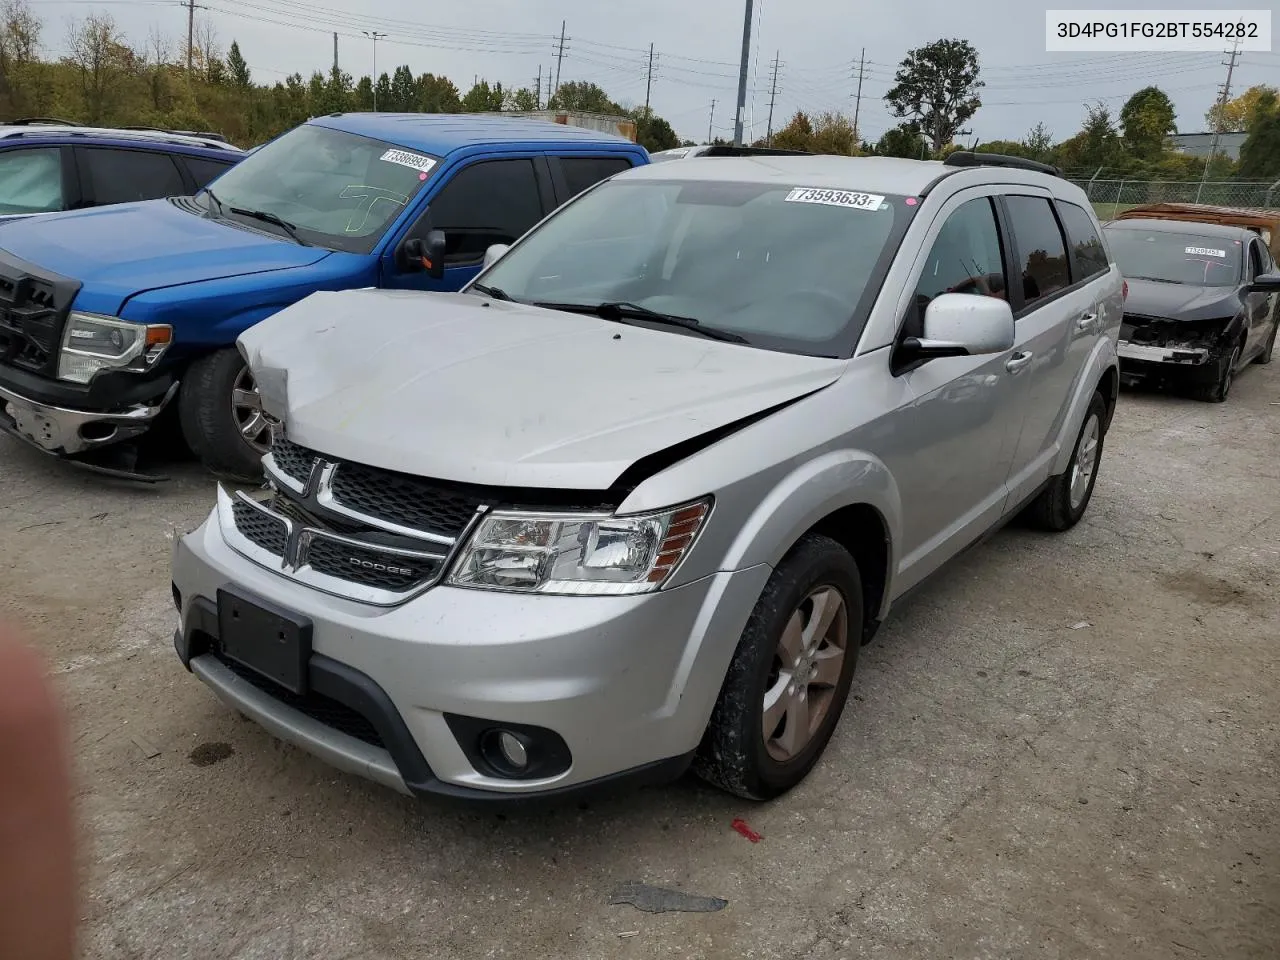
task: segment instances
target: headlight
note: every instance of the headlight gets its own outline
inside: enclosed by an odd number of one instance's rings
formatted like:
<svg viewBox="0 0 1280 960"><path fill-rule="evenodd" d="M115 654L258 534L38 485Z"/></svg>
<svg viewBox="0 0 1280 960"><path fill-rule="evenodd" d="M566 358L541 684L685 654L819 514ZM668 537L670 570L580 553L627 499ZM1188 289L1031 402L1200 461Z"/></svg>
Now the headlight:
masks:
<svg viewBox="0 0 1280 960"><path fill-rule="evenodd" d="M530 593L594 595L642 594L658 590L674 571L693 544L711 507L709 499L659 512L633 516L569 515L553 516L497 511L482 520L459 556L448 579L451 585Z"/></svg>
<svg viewBox="0 0 1280 960"><path fill-rule="evenodd" d="M99 315L71 312L65 329L59 357L58 378L77 383L88 383L97 372L104 369L125 369L143 371L153 366L172 342L172 328L167 325L146 325Z"/></svg>

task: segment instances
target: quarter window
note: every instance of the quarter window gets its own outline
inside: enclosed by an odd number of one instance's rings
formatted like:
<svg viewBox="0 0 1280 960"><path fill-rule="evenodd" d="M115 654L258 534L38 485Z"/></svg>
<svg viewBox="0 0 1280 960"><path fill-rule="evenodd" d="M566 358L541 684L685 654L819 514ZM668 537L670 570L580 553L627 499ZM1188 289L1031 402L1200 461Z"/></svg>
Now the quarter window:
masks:
<svg viewBox="0 0 1280 960"><path fill-rule="evenodd" d="M176 165L168 154L133 150L90 148L86 152L92 198L95 204L104 205L154 199L184 194L186 190Z"/></svg>
<svg viewBox="0 0 1280 960"><path fill-rule="evenodd" d="M1078 282L1108 272L1110 268L1107 253L1095 228L1091 217L1082 207L1066 202L1059 202L1058 208L1075 256L1075 268L1077 272L1073 273L1073 279Z"/></svg>
<svg viewBox="0 0 1280 960"><path fill-rule="evenodd" d="M197 189L203 188L215 178L227 170L233 164L200 157L186 156L184 160L195 181L195 185Z"/></svg>
<svg viewBox="0 0 1280 960"><path fill-rule="evenodd" d="M31 148L10 150L0 153L0 215L31 214L63 210L64 202L60 147L47 148Z"/></svg>
<svg viewBox="0 0 1280 960"><path fill-rule="evenodd" d="M1006 198L1011 227L1021 259L1020 268L1025 308L1032 308L1040 301L1053 295L1070 285L1066 247L1061 230L1048 199L1036 197L1012 195Z"/></svg>
<svg viewBox="0 0 1280 960"><path fill-rule="evenodd" d="M1255 241L1250 243L1250 277L1255 278L1266 271L1263 259L1261 255L1260 244Z"/></svg>
<svg viewBox="0 0 1280 960"><path fill-rule="evenodd" d="M421 237L434 228L446 233L446 263L457 264L479 262L490 245L512 244L540 220L543 212L533 163L529 158L480 162L458 171L431 202L423 220L412 235Z"/></svg>
<svg viewBox="0 0 1280 960"><path fill-rule="evenodd" d="M630 168L631 164L627 158L616 157L564 157L559 160L570 198L575 197L600 181Z"/></svg>

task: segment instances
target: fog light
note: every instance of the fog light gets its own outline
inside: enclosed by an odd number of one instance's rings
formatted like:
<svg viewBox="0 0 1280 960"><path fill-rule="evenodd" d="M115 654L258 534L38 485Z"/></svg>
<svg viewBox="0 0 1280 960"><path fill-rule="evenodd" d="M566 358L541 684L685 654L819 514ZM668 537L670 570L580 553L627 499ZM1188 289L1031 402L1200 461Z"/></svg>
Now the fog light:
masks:
<svg viewBox="0 0 1280 960"><path fill-rule="evenodd" d="M527 751L523 743L514 735L507 731L501 731L498 736L498 746L504 760L516 770L522 770L528 765L528 758Z"/></svg>

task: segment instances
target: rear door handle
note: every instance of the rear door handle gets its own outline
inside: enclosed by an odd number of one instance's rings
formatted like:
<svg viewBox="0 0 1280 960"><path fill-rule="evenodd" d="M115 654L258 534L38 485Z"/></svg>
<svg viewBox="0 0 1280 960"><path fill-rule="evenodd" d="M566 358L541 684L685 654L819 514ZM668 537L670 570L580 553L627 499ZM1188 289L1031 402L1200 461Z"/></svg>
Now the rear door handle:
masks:
<svg viewBox="0 0 1280 960"><path fill-rule="evenodd" d="M1088 330L1094 325L1098 318L1097 312L1088 312L1081 316L1077 322L1078 329L1083 330Z"/></svg>
<svg viewBox="0 0 1280 960"><path fill-rule="evenodd" d="M1020 352L1012 356L1006 363L1006 369L1011 373L1018 373L1030 363L1034 356L1032 352Z"/></svg>

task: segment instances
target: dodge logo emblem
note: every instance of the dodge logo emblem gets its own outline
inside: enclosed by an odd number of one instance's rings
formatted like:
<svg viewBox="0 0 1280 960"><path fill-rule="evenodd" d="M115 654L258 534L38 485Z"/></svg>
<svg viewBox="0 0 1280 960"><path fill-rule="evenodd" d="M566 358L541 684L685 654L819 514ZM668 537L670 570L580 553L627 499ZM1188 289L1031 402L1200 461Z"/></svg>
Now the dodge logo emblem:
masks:
<svg viewBox="0 0 1280 960"><path fill-rule="evenodd" d="M348 562L352 565L367 570L401 576L411 576L415 573L412 568L394 566L361 559L356 557L349 557Z"/></svg>

